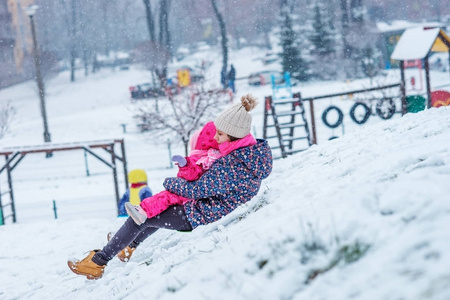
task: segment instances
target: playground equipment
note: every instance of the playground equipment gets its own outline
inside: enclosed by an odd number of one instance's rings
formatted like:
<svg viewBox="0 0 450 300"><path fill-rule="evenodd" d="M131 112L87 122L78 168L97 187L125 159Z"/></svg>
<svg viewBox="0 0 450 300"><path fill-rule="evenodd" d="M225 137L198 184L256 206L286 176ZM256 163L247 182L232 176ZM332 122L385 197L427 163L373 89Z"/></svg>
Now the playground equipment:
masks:
<svg viewBox="0 0 450 300"><path fill-rule="evenodd" d="M417 69L417 76L411 76L409 80L411 88L410 91L419 91L423 90L424 86L423 85L423 65L421 60L409 60L404 62L404 68L412 68ZM417 82L417 77L418 79L419 82Z"/></svg>
<svg viewBox="0 0 450 300"><path fill-rule="evenodd" d="M352 98L358 99L365 95L372 93L376 93L380 94L380 97L373 96L368 105L360 100L356 100L355 103L350 110L350 115L353 121L358 124L364 124L370 116L374 114L374 111L381 119L388 119L392 117L394 113L399 112L396 108L395 103L393 99L401 98L402 103L404 95L401 90L401 83L389 85L350 91L340 93L316 96L307 98L302 98L304 102L309 101L310 114L312 133L312 144L317 144L317 134L315 116L314 101L339 97L349 97L350 94ZM336 106L327 107L322 114L322 121L327 120L327 112L332 111L336 111L338 114L338 119L336 123L332 124L328 121L323 123L330 128L335 128L342 124L343 120L342 110ZM361 107L365 109L365 113L361 119L356 116L355 112L358 107ZM375 109L373 107L376 102ZM399 93L394 91L399 91Z"/></svg>
<svg viewBox="0 0 450 300"><path fill-rule="evenodd" d="M285 72L282 76L277 76L273 74L271 75L272 93L272 99L275 100L288 98L292 98L292 90L290 73L289 72Z"/></svg>
<svg viewBox="0 0 450 300"><path fill-rule="evenodd" d="M16 217L15 202L13 188L12 172L27 154L38 153L50 153L60 151L83 150L90 154L112 169L116 201L117 205L120 201L119 194L117 166L116 164L117 160L122 162L125 181L125 190L128 186L127 169L127 162L125 154L125 147L123 139L116 139L114 140L95 141L74 143L54 144L50 144L31 146L16 147L0 149L0 155L5 156L5 163L2 167L0 164L0 174L6 170L9 189L3 192L0 189L0 225L5 223L5 219L11 217L14 224L16 221ZM93 151L97 149L103 149L111 155L111 162L109 162ZM121 151L121 157L115 152L115 144L119 144ZM3 196L9 194L9 203L2 203ZM5 215L5 207L9 207L11 212L9 215Z"/></svg>
<svg viewBox="0 0 450 300"><path fill-rule="evenodd" d="M400 61L400 66L402 89L402 93L405 94L405 74L404 70L405 66L405 61L416 60L423 60L425 68L425 75L427 92L426 107L431 109L432 105L432 96L430 80L430 76L429 57L431 52L449 52L449 63L450 61L450 39L442 29L438 28L412 28L406 30L402 35L391 56L391 59ZM402 101L402 112L406 114L407 110L406 96L404 97L404 101Z"/></svg>
<svg viewBox="0 0 450 300"><path fill-rule="evenodd" d="M364 104L367 108L362 120L355 112L356 106L353 110L355 124L363 124L375 112L381 119L388 119L392 117L394 113L402 113L402 110L396 108L400 102L404 102L404 94L400 83L389 85L350 91L334 94L322 95L306 98L302 98L300 93L295 93L292 98L272 98L278 95L278 91L273 92L273 95L265 97L265 101L263 131L263 137L271 143L271 139L276 139L277 143L270 146L275 150L280 149L282 157L304 150L313 144L317 144L317 128L315 116L316 112L314 106L314 102L325 99L344 97L351 95L355 98L363 99L369 97L370 105ZM344 117L342 110L337 105L327 109L322 113L322 120L326 126L333 129L341 125ZM333 122L328 119L327 114L332 111L338 114L337 122ZM309 110L310 114L309 121L309 125L305 115L306 111L304 103L309 101ZM358 100L355 105L362 106L361 102ZM291 119L281 120L283 116ZM299 141L303 140L303 144L295 141ZM298 127L303 130L294 130ZM270 118L274 121L269 123ZM286 109L280 109L284 106ZM295 118L296 115L301 117Z"/></svg>
<svg viewBox="0 0 450 300"><path fill-rule="evenodd" d="M416 113L425 109L425 107L426 99L423 97L419 95L411 95L406 97L407 112L414 113Z"/></svg>
<svg viewBox="0 0 450 300"><path fill-rule="evenodd" d="M283 158L290 154L296 153L304 150L310 146L311 142L308 125L305 116L305 110L299 93L293 95L291 89L291 82L289 72L283 73L283 79L274 75L271 76L272 88L272 95L265 98L264 124L263 133L264 139L276 139L278 142L278 146L273 146L272 150L276 151L279 150L279 155L274 154L274 158ZM269 116L272 117L273 122L269 125ZM302 130L295 130L302 127Z"/></svg>
<svg viewBox="0 0 450 300"><path fill-rule="evenodd" d="M263 138L268 140L275 139L278 141L278 146L273 146L271 147L274 152L274 158L285 158L287 155L296 153L307 149L311 144L311 140L308 125L305 116L305 111L301 97L299 92L291 98L277 99L274 100L271 95L265 98L265 103L263 133ZM269 118L271 115L273 122L269 125ZM278 149L280 151L279 156L275 153ZM302 128L304 130L295 130L298 128ZM300 119L296 117L300 115Z"/></svg>
<svg viewBox="0 0 450 300"><path fill-rule="evenodd" d="M433 107L448 106L450 105L450 93L446 91L443 91L440 90L432 92L431 97L432 95L432 105Z"/></svg>

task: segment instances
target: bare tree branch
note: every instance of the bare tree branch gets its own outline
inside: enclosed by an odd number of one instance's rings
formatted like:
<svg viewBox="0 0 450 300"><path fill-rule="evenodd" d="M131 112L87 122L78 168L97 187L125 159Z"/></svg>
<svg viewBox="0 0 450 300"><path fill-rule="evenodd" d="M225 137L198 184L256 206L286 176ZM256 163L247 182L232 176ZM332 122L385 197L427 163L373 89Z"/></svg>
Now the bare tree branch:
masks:
<svg viewBox="0 0 450 300"><path fill-rule="evenodd" d="M217 115L231 99L231 95L221 90L207 91L197 90L193 92L186 90L183 93L165 98L160 99L159 106L159 110L156 110L155 106L147 102L136 102L135 107L134 117L137 121L139 129L143 132L151 133L154 138L168 135L172 135L183 142L186 154L188 153L188 145L191 134L207 122L214 120Z"/></svg>

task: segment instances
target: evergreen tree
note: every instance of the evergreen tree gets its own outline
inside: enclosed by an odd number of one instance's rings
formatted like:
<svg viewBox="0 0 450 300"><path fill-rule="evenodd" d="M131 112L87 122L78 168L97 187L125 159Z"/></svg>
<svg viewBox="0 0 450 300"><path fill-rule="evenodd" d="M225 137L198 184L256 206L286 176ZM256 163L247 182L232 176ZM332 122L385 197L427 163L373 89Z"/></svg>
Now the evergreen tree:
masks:
<svg viewBox="0 0 450 300"><path fill-rule="evenodd" d="M312 5L310 10L307 15L308 19L307 23L308 25L306 34L310 45L311 59L310 66L315 77L325 80L336 78L339 67L337 63L336 56L337 49L339 48L337 41L333 15L334 8L332 2L329 0L316 0L314 5Z"/></svg>
<svg viewBox="0 0 450 300"><path fill-rule="evenodd" d="M331 54L335 52L334 47L334 33L331 26L330 18L326 17L327 16L320 12L324 11L322 3L316 2L313 9L312 31L309 38L314 48L313 52L320 56L325 56Z"/></svg>
<svg viewBox="0 0 450 300"><path fill-rule="evenodd" d="M291 18L288 12L284 10L282 14L284 18L283 23L281 29L281 45L283 50L281 54L282 62L283 72L289 72L291 75L293 77L303 81L308 79L307 71L307 67L306 63L302 57L298 44L296 40L296 35L294 30L293 30Z"/></svg>

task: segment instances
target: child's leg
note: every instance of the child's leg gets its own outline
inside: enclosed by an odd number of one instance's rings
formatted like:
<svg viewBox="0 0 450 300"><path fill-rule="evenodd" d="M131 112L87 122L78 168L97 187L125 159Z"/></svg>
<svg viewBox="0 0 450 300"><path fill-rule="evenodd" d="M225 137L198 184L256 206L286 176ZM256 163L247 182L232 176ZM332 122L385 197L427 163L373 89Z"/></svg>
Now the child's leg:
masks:
<svg viewBox="0 0 450 300"><path fill-rule="evenodd" d="M92 259L93 262L99 265L105 265L118 253L127 246L130 245L130 247L135 248L143 241L160 228L175 230L188 231L192 230L192 227L187 219L183 206L176 205L171 207L162 213L156 218L147 219L141 226L137 225L130 217L127 220L111 239L108 243L102 250L97 252Z"/></svg>
<svg viewBox="0 0 450 300"><path fill-rule="evenodd" d="M143 200L140 205L147 214L147 218L152 218L157 215L158 215L164 211L169 207L175 205L182 205L186 203L189 199L174 194L167 191L163 191Z"/></svg>
<svg viewBox="0 0 450 300"><path fill-rule="evenodd" d="M135 223L130 216L116 233L102 250L97 252L92 259L93 262L99 265L105 265L118 253L123 249L129 245L140 233L145 227L142 225L140 226Z"/></svg>
<svg viewBox="0 0 450 300"><path fill-rule="evenodd" d="M175 205L170 207L159 215L157 218L155 217L147 220L144 224L150 226L141 231L141 232L129 246L135 248L148 237L155 232L158 228L162 228L178 230L183 231L191 231L192 228L186 216L183 206Z"/></svg>
<svg viewBox="0 0 450 300"><path fill-rule="evenodd" d="M129 245L129 247L133 248L137 248L137 246L141 243L147 238L159 229L155 227L147 227L141 231L138 235Z"/></svg>

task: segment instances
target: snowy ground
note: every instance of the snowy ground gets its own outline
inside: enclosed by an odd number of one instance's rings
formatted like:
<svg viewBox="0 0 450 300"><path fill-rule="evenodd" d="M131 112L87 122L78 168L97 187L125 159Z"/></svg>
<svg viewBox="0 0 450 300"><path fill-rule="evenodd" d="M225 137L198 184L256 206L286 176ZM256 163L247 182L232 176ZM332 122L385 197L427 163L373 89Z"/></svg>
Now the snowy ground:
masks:
<svg viewBox="0 0 450 300"><path fill-rule="evenodd" d="M382 121L374 116L363 126L357 126L345 115L345 134L340 138L327 142L328 137L342 134L341 129L333 131L323 126L318 128L319 145L287 159L275 161L273 174L264 181L258 196L220 221L187 233L160 231L140 246L129 263L124 264L116 259L110 262L102 279L93 282L74 274L66 266L67 259L84 257L85 252L106 245L106 232L117 230L125 220L115 217L114 194L111 171L95 159L88 158L90 176L86 176L83 151L61 152L48 159L42 154L28 155L13 171L14 188L18 222L14 224L8 219L5 226L0 226L0 299L345 299L450 299L449 243L450 209L450 108L439 108ZM148 80L144 71L133 68L128 71L102 71L85 79L80 73L75 83L70 83L66 72L48 83L47 111L52 141L56 143L125 138L129 169L144 168L149 176L149 185L155 193L161 190L163 179L176 173L169 165L167 143L138 134L131 117L128 86ZM0 91L0 107L10 99L16 111L8 133L0 142L0 147L42 144L42 125L34 81ZM351 82L311 83L294 89L305 97L365 87L369 80ZM229 56L240 77L269 66L263 66L254 50L244 49ZM261 99L271 93L270 87L249 87L245 81L238 81L238 94L251 92ZM329 104L351 105L349 98L318 101L316 119ZM262 136L263 104L253 113L255 136ZM435 85L448 84L448 73L431 73ZM208 72L213 83L218 81L220 63L214 63ZM53 219L52 200L58 205L58 220ZM5 189L7 180L3 172L0 177L0 188ZM173 144L171 153L182 153L181 145ZM398 81L398 74L392 73L390 81ZM120 124L128 124L125 134ZM121 194L124 189L121 173Z"/></svg>

